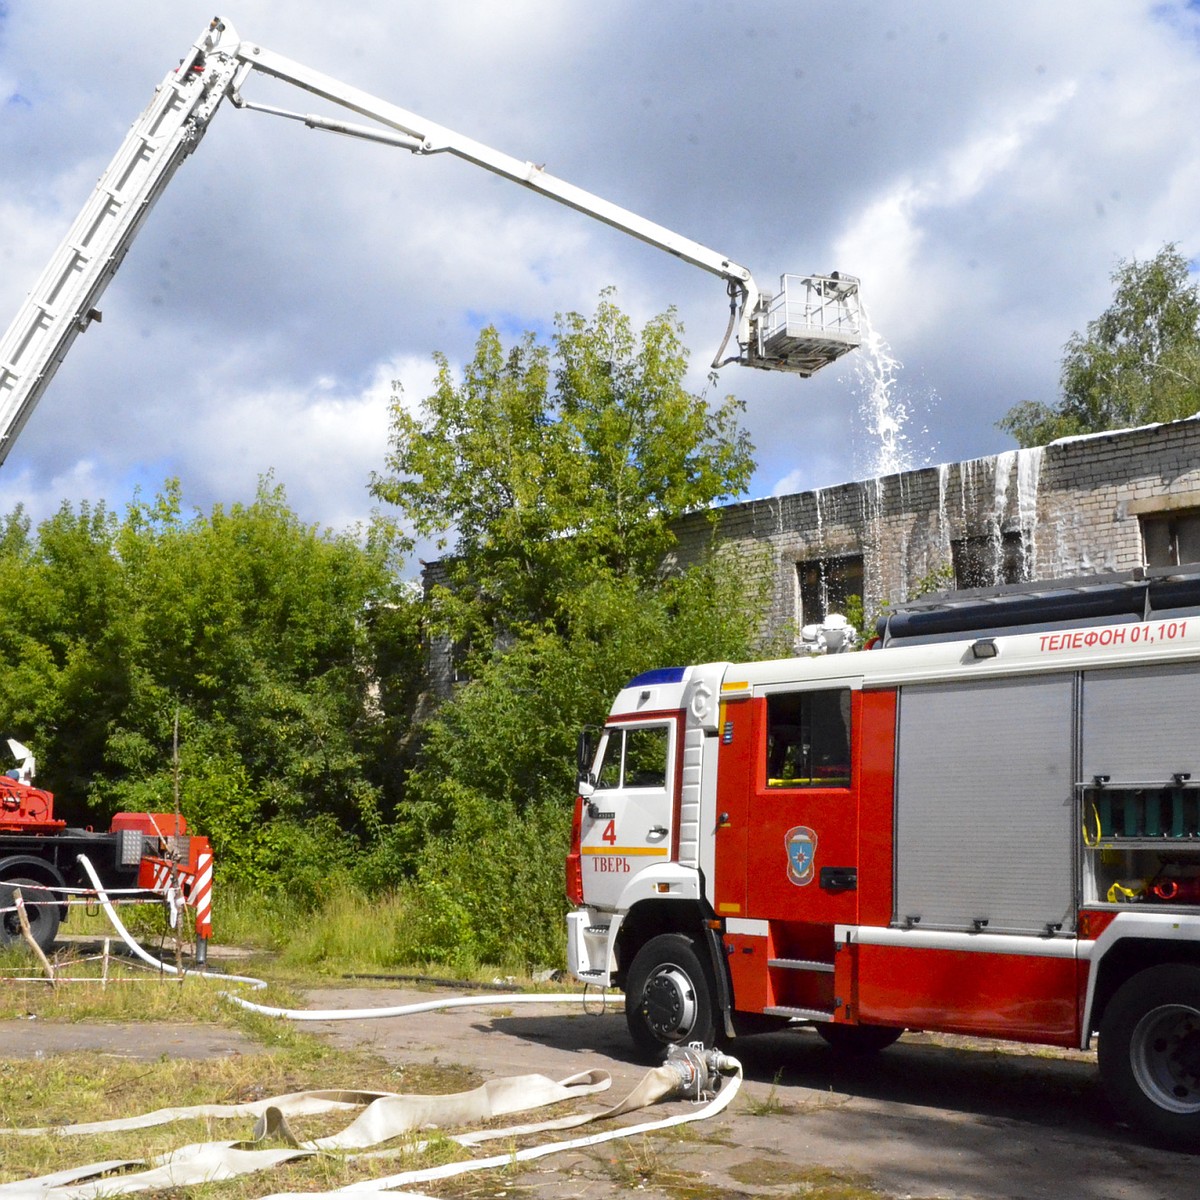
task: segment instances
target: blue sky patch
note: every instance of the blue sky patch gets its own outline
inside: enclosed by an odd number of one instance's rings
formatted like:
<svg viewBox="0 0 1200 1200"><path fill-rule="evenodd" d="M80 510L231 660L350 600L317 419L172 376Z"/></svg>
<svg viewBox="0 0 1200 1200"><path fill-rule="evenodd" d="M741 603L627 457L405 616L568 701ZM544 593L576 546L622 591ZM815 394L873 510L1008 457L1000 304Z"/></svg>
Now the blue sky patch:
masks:
<svg viewBox="0 0 1200 1200"><path fill-rule="evenodd" d="M1175 32L1195 40L1200 40L1200 25L1197 20L1200 16L1200 0L1185 0L1181 7L1178 3L1159 3L1150 9L1152 19L1171 27Z"/></svg>
<svg viewBox="0 0 1200 1200"><path fill-rule="evenodd" d="M553 331L553 327L545 321L509 312L488 313L481 310L467 309L464 318L469 328L480 330L489 325L494 326L506 340L517 340L532 329L540 343L548 341Z"/></svg>

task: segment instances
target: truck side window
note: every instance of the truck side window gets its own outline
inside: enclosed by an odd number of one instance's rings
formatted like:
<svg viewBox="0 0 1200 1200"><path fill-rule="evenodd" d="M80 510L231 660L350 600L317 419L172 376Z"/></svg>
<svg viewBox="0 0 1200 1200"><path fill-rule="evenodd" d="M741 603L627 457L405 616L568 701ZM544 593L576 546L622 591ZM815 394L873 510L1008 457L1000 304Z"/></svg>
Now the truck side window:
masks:
<svg viewBox="0 0 1200 1200"><path fill-rule="evenodd" d="M665 724L624 729L611 728L607 732L601 764L597 776L596 789L635 788L665 788L667 779L667 758L669 746L669 729Z"/></svg>
<svg viewBox="0 0 1200 1200"><path fill-rule="evenodd" d="M771 694L767 698L767 717L766 782L768 788L828 787L848 787L850 782L850 720L851 694L849 689Z"/></svg>
<svg viewBox="0 0 1200 1200"><path fill-rule="evenodd" d="M666 786L668 739L668 728L660 726L630 728L626 735L625 788L662 788Z"/></svg>

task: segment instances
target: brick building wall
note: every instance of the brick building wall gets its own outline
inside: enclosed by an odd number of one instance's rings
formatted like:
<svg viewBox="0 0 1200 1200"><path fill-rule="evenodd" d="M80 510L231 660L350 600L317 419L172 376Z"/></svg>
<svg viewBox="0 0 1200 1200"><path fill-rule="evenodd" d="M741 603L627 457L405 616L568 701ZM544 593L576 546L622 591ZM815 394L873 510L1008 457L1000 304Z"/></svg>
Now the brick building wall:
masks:
<svg viewBox="0 0 1200 1200"><path fill-rule="evenodd" d="M1200 561L1200 417L1182 421L1061 441L1049 445L785 496L740 503L683 518L675 527L680 540L674 559L681 564L694 560L716 537L727 549L746 551L747 568L771 574L770 632L793 631L844 607L845 595L859 595L868 618L894 603L925 592L1127 570L1147 564ZM1154 561L1166 552L1174 559Z"/></svg>
<svg viewBox="0 0 1200 1200"><path fill-rule="evenodd" d="M679 542L667 567L693 562L716 540L727 552L742 553L746 572L765 572L771 597L764 636L783 635L798 644L800 627L846 607L845 595L859 596L869 626L886 606L932 591L1131 570L1144 565L1166 565L1165 552L1176 562L1200 563L1200 416L1176 422L1059 441L1047 446L932 467L812 491L740 503L685 516L675 526ZM451 647L438 643L430 646L431 685L441 695L452 689L454 679ZM425 568L426 587L441 575L440 563Z"/></svg>

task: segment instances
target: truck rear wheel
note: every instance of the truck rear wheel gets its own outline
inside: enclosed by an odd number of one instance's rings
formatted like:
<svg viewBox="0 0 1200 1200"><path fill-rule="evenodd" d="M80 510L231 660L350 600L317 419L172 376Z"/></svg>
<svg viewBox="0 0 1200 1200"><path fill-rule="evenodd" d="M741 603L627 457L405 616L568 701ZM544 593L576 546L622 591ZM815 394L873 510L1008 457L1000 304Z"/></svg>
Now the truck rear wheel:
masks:
<svg viewBox="0 0 1200 1200"><path fill-rule="evenodd" d="M1184 964L1166 964L1143 970L1126 981L1109 1001L1099 1029L1098 1060L1103 1083L1116 1110L1161 1143L1184 1150L1200 1147L1200 967Z"/></svg>
<svg viewBox="0 0 1200 1200"><path fill-rule="evenodd" d="M53 945L59 928L59 914L58 905L53 896L46 888L27 878L15 878L0 882L0 909L6 910L0 913L0 948L23 943L23 936L17 912L13 910L15 903L15 890L20 890L31 933L35 942L45 952Z"/></svg>
<svg viewBox="0 0 1200 1200"><path fill-rule="evenodd" d="M717 1031L714 992L710 971L704 963L693 939L684 934L670 933L653 937L635 955L628 974L626 989L626 1019L631 1036L641 1054L652 1061L661 1061L668 1047L675 1043L701 1042L708 1046L714 1045Z"/></svg>

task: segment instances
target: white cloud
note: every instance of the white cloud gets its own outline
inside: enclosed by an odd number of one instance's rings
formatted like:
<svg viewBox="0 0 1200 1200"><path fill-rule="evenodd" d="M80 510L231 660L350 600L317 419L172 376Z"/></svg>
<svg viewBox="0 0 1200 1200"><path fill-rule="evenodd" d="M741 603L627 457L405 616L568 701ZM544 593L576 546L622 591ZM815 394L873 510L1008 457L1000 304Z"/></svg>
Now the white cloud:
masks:
<svg viewBox="0 0 1200 1200"><path fill-rule="evenodd" d="M943 320L948 303L953 300L955 267L935 261L933 272L923 257L928 255L928 240L936 234L936 225L949 211L977 201L985 189L997 187L1035 135L1056 118L1077 93L1076 85L1070 81L1021 104L1015 111L988 116L988 123L960 144L948 147L933 168L918 176L903 174L851 218L848 228L836 241L834 259L855 264L854 271L869 282L870 312L899 335L917 335Z"/></svg>
<svg viewBox="0 0 1200 1200"><path fill-rule="evenodd" d="M75 506L85 503L92 505L103 502L109 482L93 460L84 458L70 464L62 471L48 479L38 478L30 467L11 471L6 467L4 472L3 511L8 513L20 505L34 525L52 516L65 503Z"/></svg>
<svg viewBox="0 0 1200 1200"><path fill-rule="evenodd" d="M375 504L366 487L372 471L383 470L394 381L401 383L404 402L412 407L426 395L433 383L430 361L407 358L377 365L368 383L360 390L349 390L333 377L320 378L301 390L225 390L197 418L177 456L174 469L185 478L205 478L205 489L215 503L225 496L243 496L247 481L270 473L285 486L291 503L308 518L338 530L366 523Z"/></svg>
<svg viewBox="0 0 1200 1200"><path fill-rule="evenodd" d="M904 366L896 385L942 457L973 457L1005 446L994 423L1015 400L1054 398L1062 343L1106 305L1114 263L1173 241L1200 257L1200 132L1184 119L1200 89L1200 44L1183 0L1147 8L1112 0L1012 0L1004 5L874 0L861 15L781 0L739 6L685 3L565 5L558 0L466 0L402 15L367 0L328 5L242 0L231 15L243 36L546 169L748 264L768 290L780 272L835 269L860 274L870 312ZM7 494L43 514L87 493L120 509L135 484L153 488L172 472L198 505L250 498L260 475L272 468L305 520L339 527L369 512L368 476L384 462L390 379L402 378L410 405L427 393L434 349L466 362L482 322L549 331L555 312L591 308L607 283L638 321L675 304L685 324L698 387L725 325L725 300L719 280L459 160L414 157L228 107L166 192L104 300L104 323L78 342L0 474ZM13 0L0 19L0 92L22 96L0 123L0 305L13 312L153 88L212 16L199 2ZM726 368L715 392L739 394L761 462L753 493L842 482L867 460L851 361L806 381ZM324 107L293 90L251 79L246 94L297 109Z"/></svg>

